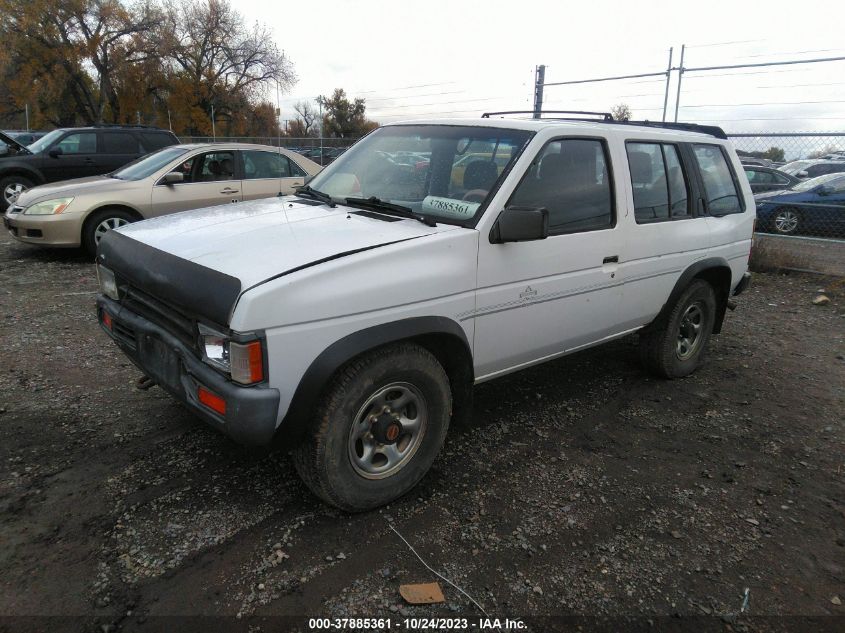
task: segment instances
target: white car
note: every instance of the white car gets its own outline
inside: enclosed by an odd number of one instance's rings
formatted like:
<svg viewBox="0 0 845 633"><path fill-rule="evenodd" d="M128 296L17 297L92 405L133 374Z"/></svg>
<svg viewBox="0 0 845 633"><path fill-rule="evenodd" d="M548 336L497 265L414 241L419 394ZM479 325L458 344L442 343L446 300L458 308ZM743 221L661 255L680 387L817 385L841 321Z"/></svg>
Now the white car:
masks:
<svg viewBox="0 0 845 633"><path fill-rule="evenodd" d="M218 429L245 444L267 444L278 434L293 446L297 469L311 490L327 502L352 512L372 508L405 494L425 475L443 444L451 418L468 411L473 385L638 331L645 366L667 379L687 375L698 367L710 335L719 332L731 297L745 289L755 211L752 193L737 156L720 129L676 124L636 124L608 121L486 119L409 122L384 126L359 142L292 196L199 210L139 222L107 233L98 246L99 318L104 329L146 375ZM428 164L400 165L386 157L398 151L425 153ZM481 157L465 166L460 159L470 153Z"/></svg>

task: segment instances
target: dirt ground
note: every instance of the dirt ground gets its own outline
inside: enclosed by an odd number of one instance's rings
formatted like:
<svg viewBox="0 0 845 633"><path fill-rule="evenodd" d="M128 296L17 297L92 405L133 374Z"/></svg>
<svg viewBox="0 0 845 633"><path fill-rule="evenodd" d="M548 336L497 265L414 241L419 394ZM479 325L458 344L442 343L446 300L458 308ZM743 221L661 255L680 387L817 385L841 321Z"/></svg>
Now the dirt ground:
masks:
<svg viewBox="0 0 845 633"><path fill-rule="evenodd" d="M138 372L98 328L94 310L95 276L92 264L80 253L23 247L3 234L0 247L0 615L66 617L48 622L26 618L0 618L0 629L148 630L165 615L235 616L251 630L281 630L269 616L460 617L480 613L465 595L443 582L445 604L409 607L399 596L399 584L437 580L390 527L395 528L428 563L466 591L491 616L573 615L618 617L717 616L714 621L733 623L748 587L747 613L758 616L820 616L830 631L845 623L845 289L822 277L758 275L712 344L705 366L692 377L672 382L652 379L639 369L633 337L476 387L473 422L451 430L444 454L414 493L381 510L349 517L311 498L283 452L250 453L209 428L157 388L144 392L134 387ZM831 299L828 305L811 304L822 287Z"/></svg>

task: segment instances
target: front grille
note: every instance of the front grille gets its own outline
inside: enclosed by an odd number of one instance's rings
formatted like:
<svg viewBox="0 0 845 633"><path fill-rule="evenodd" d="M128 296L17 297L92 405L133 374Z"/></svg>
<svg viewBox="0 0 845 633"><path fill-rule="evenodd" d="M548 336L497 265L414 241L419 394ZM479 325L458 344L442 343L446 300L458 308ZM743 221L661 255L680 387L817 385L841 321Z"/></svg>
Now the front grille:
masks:
<svg viewBox="0 0 845 633"><path fill-rule="evenodd" d="M120 286L124 292L121 304L126 308L153 323L161 327L192 349L198 352L197 331L194 321L183 314L176 309L131 286Z"/></svg>
<svg viewBox="0 0 845 633"><path fill-rule="evenodd" d="M134 330L125 325L114 318L112 320L112 332L120 339L129 345L130 345L132 349L137 349L137 342Z"/></svg>

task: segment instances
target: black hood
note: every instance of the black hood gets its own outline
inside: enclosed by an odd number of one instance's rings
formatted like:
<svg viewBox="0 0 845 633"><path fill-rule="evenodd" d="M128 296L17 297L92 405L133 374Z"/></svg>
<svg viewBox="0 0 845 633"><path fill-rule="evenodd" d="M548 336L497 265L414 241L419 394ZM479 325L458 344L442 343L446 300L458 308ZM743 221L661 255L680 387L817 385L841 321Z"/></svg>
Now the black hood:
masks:
<svg viewBox="0 0 845 633"><path fill-rule="evenodd" d="M7 145L16 149L16 154L31 154L27 147L21 144L6 134L0 131L0 141ZM9 154L0 155L0 157L8 155Z"/></svg>

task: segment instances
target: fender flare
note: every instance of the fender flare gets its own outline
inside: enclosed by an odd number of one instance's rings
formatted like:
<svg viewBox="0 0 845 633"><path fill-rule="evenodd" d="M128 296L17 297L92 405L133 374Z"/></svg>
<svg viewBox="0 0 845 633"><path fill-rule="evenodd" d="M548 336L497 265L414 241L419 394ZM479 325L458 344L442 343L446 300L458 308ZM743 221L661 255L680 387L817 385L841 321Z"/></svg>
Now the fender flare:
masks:
<svg viewBox="0 0 845 633"><path fill-rule="evenodd" d="M467 390L472 388L472 362L471 348L464 331L458 323L446 317L436 316L407 318L370 327L350 334L334 342L315 358L299 381L290 405L277 431L280 440L286 445L293 445L304 436L317 400L328 382L338 369L351 360L363 353L394 342L434 335L446 335L454 339L470 362ZM453 384L453 395L456 409L463 396L458 391L466 391Z"/></svg>
<svg viewBox="0 0 845 633"><path fill-rule="evenodd" d="M23 175L28 178L34 181L36 185L45 184L46 181L42 174L36 169L24 163L11 161L0 166L0 178L4 178L10 175L17 174Z"/></svg>
<svg viewBox="0 0 845 633"><path fill-rule="evenodd" d="M703 278L710 282L716 294L717 302L716 314L714 321L713 333L718 334L721 330L731 289L732 272L727 260L721 257L711 257L694 262L684 270L676 282L667 300L656 317L647 327L661 322L667 318L681 294L694 278ZM717 279L721 279L722 283L714 283Z"/></svg>

